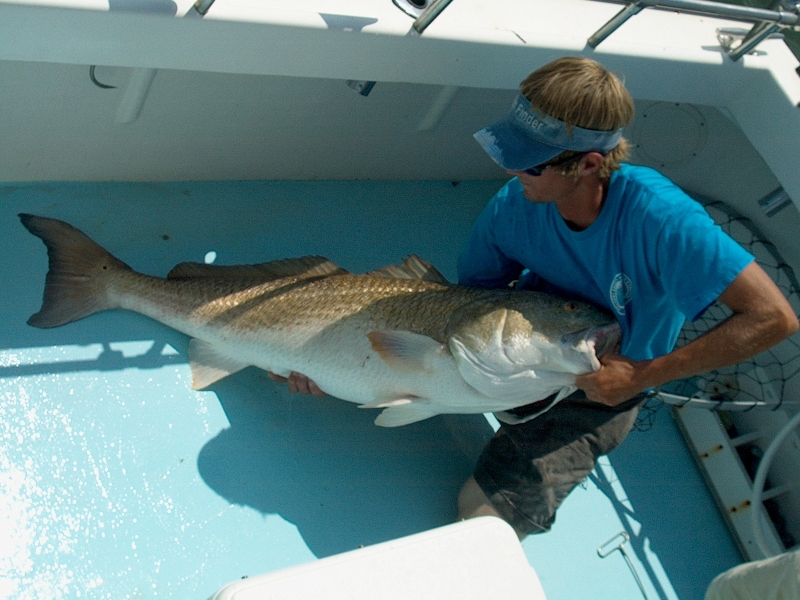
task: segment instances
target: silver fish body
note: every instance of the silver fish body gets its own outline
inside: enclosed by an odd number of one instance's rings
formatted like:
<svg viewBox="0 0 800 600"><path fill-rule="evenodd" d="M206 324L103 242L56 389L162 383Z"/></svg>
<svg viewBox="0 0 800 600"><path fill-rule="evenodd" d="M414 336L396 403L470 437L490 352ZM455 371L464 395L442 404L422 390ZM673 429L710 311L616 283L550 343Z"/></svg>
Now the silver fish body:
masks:
<svg viewBox="0 0 800 600"><path fill-rule="evenodd" d="M310 377L328 394L370 408L384 408L375 423L395 427L443 413L478 413L504 411L557 394L556 401L575 390L575 376L599 369L598 356L618 344L620 327L605 313L590 306L534 292L477 289L448 284L433 267L413 256L402 265L360 275L350 274L322 257L307 257L254 265L219 267L189 263L178 265L165 279L136 273L72 226L58 220L20 214L23 224L47 244L50 260L42 308L28 322L37 327L56 327L106 309L125 309L144 314L191 337L189 352L194 388L201 389L250 365L284 375L294 370Z"/></svg>

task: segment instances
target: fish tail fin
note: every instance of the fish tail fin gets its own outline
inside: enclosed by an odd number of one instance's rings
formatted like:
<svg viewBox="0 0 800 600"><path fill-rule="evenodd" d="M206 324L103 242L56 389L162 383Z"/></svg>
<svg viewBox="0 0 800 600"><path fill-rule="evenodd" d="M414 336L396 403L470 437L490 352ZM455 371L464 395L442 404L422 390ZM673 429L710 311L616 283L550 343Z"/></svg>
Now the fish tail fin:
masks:
<svg viewBox="0 0 800 600"><path fill-rule="evenodd" d="M74 227L62 221L26 214L19 214L22 224L33 234L42 239L48 249L49 265L41 309L27 321L31 325L40 328L56 327L82 318L100 311L117 307L108 300L107 285L110 275L122 269L131 269Z"/></svg>

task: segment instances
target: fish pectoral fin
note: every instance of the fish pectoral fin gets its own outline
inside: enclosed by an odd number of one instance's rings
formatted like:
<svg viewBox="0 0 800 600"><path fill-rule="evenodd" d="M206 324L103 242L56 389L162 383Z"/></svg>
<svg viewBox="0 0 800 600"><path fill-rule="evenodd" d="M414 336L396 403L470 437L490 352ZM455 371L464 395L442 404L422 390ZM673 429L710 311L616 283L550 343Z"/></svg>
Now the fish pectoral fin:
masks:
<svg viewBox="0 0 800 600"><path fill-rule="evenodd" d="M374 351L393 369L405 371L428 371L431 367L431 362L438 354L449 351L446 346L427 336L406 331L371 331L367 336Z"/></svg>
<svg viewBox="0 0 800 600"><path fill-rule="evenodd" d="M383 410L379 416L374 420L376 425L384 427L396 427L405 425L426 419L439 414L428 402L418 401L420 402L410 402L400 405L392 406Z"/></svg>
<svg viewBox="0 0 800 600"><path fill-rule="evenodd" d="M222 379L247 367L249 364L220 353L209 343L198 339L190 339L188 352L192 377L192 389L198 390L203 389Z"/></svg>

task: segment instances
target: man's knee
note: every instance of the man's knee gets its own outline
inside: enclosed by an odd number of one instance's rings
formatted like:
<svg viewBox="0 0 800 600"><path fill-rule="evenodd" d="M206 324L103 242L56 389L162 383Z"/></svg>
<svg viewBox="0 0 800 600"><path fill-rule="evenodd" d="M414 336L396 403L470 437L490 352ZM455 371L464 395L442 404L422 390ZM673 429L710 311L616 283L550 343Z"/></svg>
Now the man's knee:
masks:
<svg viewBox="0 0 800 600"><path fill-rule="evenodd" d="M470 477L464 484L461 489L458 498L458 513L459 519L467 519L482 516L493 516L508 521L500 514L477 483L474 477ZM519 531L514 528L520 540L526 537L527 533ZM513 523L508 523L513 527Z"/></svg>
<svg viewBox="0 0 800 600"><path fill-rule="evenodd" d="M489 499L475 481L474 477L470 477L464 484L461 489L458 498L458 503L459 519L465 519L480 516L488 515L499 516L499 514L492 505Z"/></svg>

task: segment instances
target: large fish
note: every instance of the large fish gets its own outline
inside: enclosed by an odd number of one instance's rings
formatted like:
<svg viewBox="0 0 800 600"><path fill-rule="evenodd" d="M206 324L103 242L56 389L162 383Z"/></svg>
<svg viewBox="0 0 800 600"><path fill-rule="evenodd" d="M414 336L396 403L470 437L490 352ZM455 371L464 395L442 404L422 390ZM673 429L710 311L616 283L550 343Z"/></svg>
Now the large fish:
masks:
<svg viewBox="0 0 800 600"><path fill-rule="evenodd" d="M188 351L195 390L251 365L285 376L294 371L307 375L327 394L371 408L384 408L375 424L396 427L443 413L476 413L504 411L549 397L554 403L575 390L575 376L599 369L598 356L617 345L620 327L606 314L588 305L534 292L477 289L449 284L434 268L415 256L403 264L360 275L351 274L322 257L306 257L253 265L227 267L190 263L178 264L165 279L137 273L72 226L59 220L21 214L22 224L48 246L49 263L42 308L27 321L40 328L57 327L103 310L124 309L144 314L191 337Z"/></svg>

